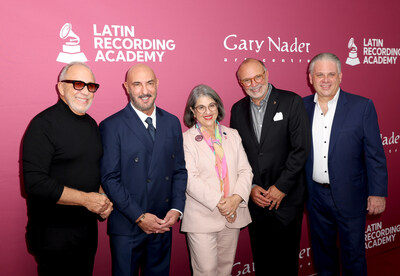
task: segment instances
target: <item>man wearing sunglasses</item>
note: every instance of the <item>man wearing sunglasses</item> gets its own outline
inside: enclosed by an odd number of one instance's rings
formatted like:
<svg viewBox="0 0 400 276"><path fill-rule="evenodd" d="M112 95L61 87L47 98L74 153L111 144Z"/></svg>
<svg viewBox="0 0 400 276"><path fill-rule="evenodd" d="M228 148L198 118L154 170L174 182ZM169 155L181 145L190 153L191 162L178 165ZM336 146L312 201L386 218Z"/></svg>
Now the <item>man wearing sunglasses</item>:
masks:
<svg viewBox="0 0 400 276"><path fill-rule="evenodd" d="M310 135L308 119L301 97L292 92L276 89L273 85L268 83L269 72L261 61L254 59L246 59L240 66L237 72L237 77L240 84L247 96L239 101L232 107L231 116L231 127L237 129L242 139L243 144L253 171L253 185L250 196L249 207L253 222L249 226L249 231L256 275L282 275L289 276L298 274L298 259L305 195L305 180L304 167L310 146Z"/></svg>
<svg viewBox="0 0 400 276"><path fill-rule="evenodd" d="M38 275L92 275L95 254L97 247L97 218L106 219L112 211L113 205L104 193L100 185L100 175L99 164L102 153L102 146L97 124L86 112L89 108L93 100L94 94L99 87L90 68L86 64L77 62L66 65L60 72L58 85L59 99L57 103L37 115L31 122L24 137L23 146L23 171L28 210L27 241L30 252L34 255L38 263Z"/></svg>

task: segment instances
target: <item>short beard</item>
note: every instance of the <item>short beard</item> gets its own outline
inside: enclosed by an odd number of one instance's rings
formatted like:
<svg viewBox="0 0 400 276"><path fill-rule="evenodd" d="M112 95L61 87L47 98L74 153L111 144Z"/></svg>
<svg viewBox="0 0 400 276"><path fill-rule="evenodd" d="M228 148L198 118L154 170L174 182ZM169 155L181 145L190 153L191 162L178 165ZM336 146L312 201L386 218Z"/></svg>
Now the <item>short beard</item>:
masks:
<svg viewBox="0 0 400 276"><path fill-rule="evenodd" d="M128 93L132 104L135 108L143 112L150 110L154 107L154 104L157 94L155 94L153 101L151 105L147 107L144 107L136 103L135 99L134 98L131 93ZM148 97L153 98L153 96L149 94L147 94L140 97Z"/></svg>

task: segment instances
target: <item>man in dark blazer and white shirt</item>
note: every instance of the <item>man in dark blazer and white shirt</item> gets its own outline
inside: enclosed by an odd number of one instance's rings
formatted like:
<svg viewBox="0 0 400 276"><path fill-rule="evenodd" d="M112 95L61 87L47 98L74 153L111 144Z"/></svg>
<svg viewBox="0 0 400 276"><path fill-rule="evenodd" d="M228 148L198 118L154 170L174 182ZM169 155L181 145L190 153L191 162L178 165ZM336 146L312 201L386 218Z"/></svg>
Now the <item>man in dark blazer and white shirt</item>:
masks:
<svg viewBox="0 0 400 276"><path fill-rule="evenodd" d="M180 124L177 117L154 105L157 94L158 81L152 69L145 64L138 64L130 68L126 76L125 88L130 98L130 102L125 108L106 119L100 125L100 129L104 150L101 166L101 173L104 190L114 204L115 209L108 221L108 233L110 237L112 256L112 268L114 276L128 276L137 275L139 267L142 275L169 275L169 271L171 247L171 233L170 229L177 221L184 209L187 174L184 158L182 132Z"/></svg>
<svg viewBox="0 0 400 276"><path fill-rule="evenodd" d="M235 103L232 109L230 126L238 130L254 174L249 206L253 222L249 226L249 230L256 275L298 275L298 259L305 195L306 195L304 167L308 154L310 145L310 135L308 118L301 97L292 92L277 89L267 82L269 74L265 66L261 61L254 59L247 59L240 66L237 72L238 81L248 96Z"/></svg>
<svg viewBox="0 0 400 276"><path fill-rule="evenodd" d="M366 214L375 215L382 213L385 208L385 198L387 194L387 174L386 161L381 141L376 111L371 100L366 98L345 92L339 88L342 78L340 61L336 55L329 53L321 53L312 59L309 66L309 79L317 94L304 98L305 107L309 115L310 123L312 127L312 150L306 165L306 173L309 196L307 204L309 215L311 242L316 269L319 275L340 275L340 262L342 268L342 275L367 275L364 240L365 234ZM340 261L337 243L337 236L339 236L340 248Z"/></svg>

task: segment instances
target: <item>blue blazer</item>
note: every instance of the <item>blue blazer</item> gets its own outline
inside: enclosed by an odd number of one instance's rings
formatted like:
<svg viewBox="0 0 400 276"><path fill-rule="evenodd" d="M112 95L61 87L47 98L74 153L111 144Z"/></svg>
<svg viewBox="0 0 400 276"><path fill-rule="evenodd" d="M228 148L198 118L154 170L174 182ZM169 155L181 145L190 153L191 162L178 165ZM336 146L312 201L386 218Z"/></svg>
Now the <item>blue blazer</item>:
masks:
<svg viewBox="0 0 400 276"><path fill-rule="evenodd" d="M386 160L381 140L376 111L374 106L372 100L340 90L339 97L332 126L328 155L328 166L331 188L333 199L340 214L345 217L355 217L366 212L368 196L387 196L387 184L388 180L387 173ZM312 179L313 169L313 147L306 164L306 175L308 187L309 197L313 197L314 189L314 184ZM315 106L313 94L304 98L304 103L312 126ZM311 208L311 204L307 204L307 208Z"/></svg>
<svg viewBox="0 0 400 276"><path fill-rule="evenodd" d="M177 117L157 107L156 112L157 125L155 143L153 143L147 129L129 103L124 109L104 120L99 126L103 144L104 152L101 162L101 179L104 190L114 204L114 209L108 220L108 234L126 235L145 234L135 223L140 215L147 212L153 214L162 219L170 209L184 210L187 175L184 158L182 132L180 123Z"/></svg>

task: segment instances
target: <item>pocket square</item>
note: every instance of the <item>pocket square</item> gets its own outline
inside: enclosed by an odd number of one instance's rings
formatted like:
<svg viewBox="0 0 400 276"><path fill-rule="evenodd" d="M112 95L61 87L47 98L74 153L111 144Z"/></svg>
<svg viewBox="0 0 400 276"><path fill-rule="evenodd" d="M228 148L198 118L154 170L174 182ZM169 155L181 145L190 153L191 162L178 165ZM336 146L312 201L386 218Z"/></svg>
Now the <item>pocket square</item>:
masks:
<svg viewBox="0 0 400 276"><path fill-rule="evenodd" d="M278 121L283 120L283 116L282 112L277 112L274 117L273 120L274 121Z"/></svg>

